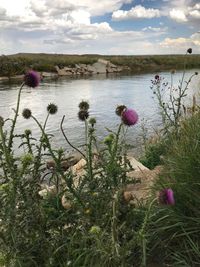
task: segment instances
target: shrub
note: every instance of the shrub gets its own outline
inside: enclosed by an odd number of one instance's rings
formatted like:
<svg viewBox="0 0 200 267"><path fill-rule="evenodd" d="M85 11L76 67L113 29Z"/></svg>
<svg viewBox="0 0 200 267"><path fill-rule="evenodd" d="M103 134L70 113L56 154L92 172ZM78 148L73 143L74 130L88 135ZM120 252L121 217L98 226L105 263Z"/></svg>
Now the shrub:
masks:
<svg viewBox="0 0 200 267"><path fill-rule="evenodd" d="M147 167L152 170L153 169L157 166L162 164L163 162L162 157L165 155L166 151L167 148L165 142L160 140L161 141L151 144L147 145L144 156L140 158L140 162Z"/></svg>

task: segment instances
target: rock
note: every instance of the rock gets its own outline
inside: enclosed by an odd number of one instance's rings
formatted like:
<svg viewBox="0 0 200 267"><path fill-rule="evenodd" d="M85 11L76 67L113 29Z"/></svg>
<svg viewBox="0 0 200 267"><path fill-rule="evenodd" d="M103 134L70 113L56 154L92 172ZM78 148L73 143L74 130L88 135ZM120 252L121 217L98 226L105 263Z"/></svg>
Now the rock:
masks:
<svg viewBox="0 0 200 267"><path fill-rule="evenodd" d="M67 160L70 162L71 166L75 165L77 163L81 160L83 156L78 152L72 152L66 157L66 161Z"/></svg>
<svg viewBox="0 0 200 267"><path fill-rule="evenodd" d="M61 199L61 203L64 209L71 209L72 208L72 204L71 201L68 200L64 194Z"/></svg>
<svg viewBox="0 0 200 267"><path fill-rule="evenodd" d="M58 74L55 73L45 72L41 72L41 74L40 74L42 79L45 78L53 78L51 79L56 78L58 77Z"/></svg>
<svg viewBox="0 0 200 267"><path fill-rule="evenodd" d="M141 170L143 169L133 171L128 174L129 179L133 179L137 182L128 185L125 187L123 195L126 202L130 202L132 200L135 202L133 203L137 203L138 199L140 201L145 201L148 197L150 193L151 189L152 186L155 180L161 171L162 170L162 166L158 166L153 170L149 170L148 168Z"/></svg>
<svg viewBox="0 0 200 267"><path fill-rule="evenodd" d="M146 170L150 170L148 168L143 165L143 164L138 161L133 157L128 157L128 161L129 160L132 167L135 171L138 170L136 171Z"/></svg>
<svg viewBox="0 0 200 267"><path fill-rule="evenodd" d="M73 154L69 154L66 158L61 161L61 168L64 170L62 171L67 171L69 168L70 167L74 165L81 160L82 156L80 153L71 153ZM46 168L50 170L55 170L56 166L56 164L54 160L48 160L46 163Z"/></svg>
<svg viewBox="0 0 200 267"><path fill-rule="evenodd" d="M106 60L102 59L98 59L98 61L91 65L83 64L77 64L76 63L75 68L65 67L61 69L57 66L55 66L55 68L59 76L79 75L97 74L106 73L111 73L120 72L122 71L122 67L117 66Z"/></svg>
<svg viewBox="0 0 200 267"><path fill-rule="evenodd" d="M71 171L72 169L72 173L77 175L78 173L82 172L83 169L86 165L86 160L85 159L81 159L80 161L73 166L72 165Z"/></svg>
<svg viewBox="0 0 200 267"><path fill-rule="evenodd" d="M101 74L102 72L102 74L107 72L106 67L107 67L106 64L105 64L101 62L100 63L98 59L98 62L97 62L92 65L94 69L94 72L98 74Z"/></svg>
<svg viewBox="0 0 200 267"><path fill-rule="evenodd" d="M64 67L63 70L67 71L68 73L68 71L71 72L71 68L67 67Z"/></svg>
<svg viewBox="0 0 200 267"><path fill-rule="evenodd" d="M71 71L66 71L65 69L61 69L57 66L55 66L55 68L57 72L58 75L61 76L67 76L72 74Z"/></svg>
<svg viewBox="0 0 200 267"><path fill-rule="evenodd" d="M38 192L39 195L44 198L48 195L50 195L54 196L58 193L57 192L55 185L51 186L46 185L42 185L43 189Z"/></svg>

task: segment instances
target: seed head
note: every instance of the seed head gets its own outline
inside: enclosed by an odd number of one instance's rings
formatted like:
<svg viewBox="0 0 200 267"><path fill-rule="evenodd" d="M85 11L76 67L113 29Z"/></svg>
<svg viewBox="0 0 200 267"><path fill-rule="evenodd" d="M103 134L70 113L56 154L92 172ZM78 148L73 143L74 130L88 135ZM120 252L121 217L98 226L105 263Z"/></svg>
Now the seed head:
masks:
<svg viewBox="0 0 200 267"><path fill-rule="evenodd" d="M54 170L56 168L56 164L55 161L51 160L50 160L46 162L46 168L52 170Z"/></svg>
<svg viewBox="0 0 200 267"><path fill-rule="evenodd" d="M81 110L78 112L78 116L81 121L85 121L89 116L89 114L87 110Z"/></svg>
<svg viewBox="0 0 200 267"><path fill-rule="evenodd" d="M26 136L28 136L32 134L31 130L30 129L26 129L24 132Z"/></svg>
<svg viewBox="0 0 200 267"><path fill-rule="evenodd" d="M27 72L24 77L24 83L29 87L30 87L34 88L38 86L40 82L40 77L39 73L36 72L32 70L31 70Z"/></svg>
<svg viewBox="0 0 200 267"><path fill-rule="evenodd" d="M187 51L188 54L192 54L192 48L188 48Z"/></svg>
<svg viewBox="0 0 200 267"><path fill-rule="evenodd" d="M58 108L57 105L53 104L55 103L50 103L47 107L47 112L52 115L57 113Z"/></svg>
<svg viewBox="0 0 200 267"><path fill-rule="evenodd" d="M89 103L86 101L81 101L79 104L79 106L80 110L84 110L88 111L89 107Z"/></svg>
<svg viewBox="0 0 200 267"><path fill-rule="evenodd" d="M30 118L32 114L30 109L26 108L25 108L22 113L22 115L25 119L29 119Z"/></svg>
<svg viewBox="0 0 200 267"><path fill-rule="evenodd" d="M96 119L94 117L89 119L89 122L93 128L95 123L96 125Z"/></svg>
<svg viewBox="0 0 200 267"><path fill-rule="evenodd" d="M122 112L127 108L125 105L118 105L115 111L116 115L121 116Z"/></svg>

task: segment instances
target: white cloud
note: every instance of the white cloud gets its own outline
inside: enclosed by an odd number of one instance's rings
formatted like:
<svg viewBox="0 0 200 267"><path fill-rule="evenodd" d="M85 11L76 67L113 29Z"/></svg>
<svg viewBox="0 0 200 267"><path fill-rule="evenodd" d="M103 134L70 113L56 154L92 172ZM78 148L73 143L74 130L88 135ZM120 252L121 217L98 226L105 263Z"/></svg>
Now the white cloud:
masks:
<svg viewBox="0 0 200 267"><path fill-rule="evenodd" d="M163 26L162 20L155 26L144 26L143 30L139 31L129 30L120 31L112 29L108 22L92 23L94 15L103 15L110 12L116 20L131 19L144 19L165 16L169 16L169 10L181 3L178 9L186 16L178 19L176 14L176 21L181 22L185 20L198 22L198 13L200 9L200 4L195 4L188 0L176 0L167 2L168 8L164 9L146 8L141 5L136 6L128 11L121 10L124 3L130 3L134 0L58 0L54 1L50 0L0 0L0 25L1 29L0 40L0 53L33 52L43 52L50 53L54 52L61 53L79 53L126 54L142 54L180 52L180 43L181 47L194 45L197 49L199 46L199 41L198 34L188 38L179 38L181 40L166 38L162 41L161 36L168 33L168 28Z"/></svg>
<svg viewBox="0 0 200 267"><path fill-rule="evenodd" d="M188 0L174 0L171 5L171 7L169 11L169 17L177 22L181 23L183 22L187 22L191 24L196 24L197 20L199 20L200 18L200 5L199 3L195 4L196 1Z"/></svg>
<svg viewBox="0 0 200 267"><path fill-rule="evenodd" d="M146 8L140 5L138 5L132 8L128 11L120 10L116 10L118 11L113 12L112 17L113 20L124 20L133 19L148 18L148 19L156 17L160 17L160 11L157 9L150 8L146 9Z"/></svg>
<svg viewBox="0 0 200 267"><path fill-rule="evenodd" d="M56 15L67 13L67 11L70 11L78 9L84 10L88 12L93 16L98 15L103 15L106 13L112 12L120 8L124 4L130 3L134 0L100 0L102 1L96 0L58 0L54 1L50 0L15 0L17 1L11 0L0 0L0 7L5 7L9 15L13 16L17 15L20 16L21 14L26 13L31 10L37 15L43 15L44 13L49 14Z"/></svg>
<svg viewBox="0 0 200 267"><path fill-rule="evenodd" d="M143 28L142 31L150 31L157 32L161 34L167 33L168 27L161 27L163 28L159 27L153 27L150 26Z"/></svg>
<svg viewBox="0 0 200 267"><path fill-rule="evenodd" d="M0 15L1 17L6 15L6 9L5 8L1 8L0 6ZM0 19L1 19L1 18L0 17Z"/></svg>
<svg viewBox="0 0 200 267"><path fill-rule="evenodd" d="M81 24L85 24L89 25L90 23L90 13L86 11L82 10L75 10L71 12L70 16L72 20L72 21L77 22Z"/></svg>
<svg viewBox="0 0 200 267"><path fill-rule="evenodd" d="M187 20L187 18L183 10L173 9L172 9L169 14L170 18L171 18L176 21L179 22L186 22Z"/></svg>
<svg viewBox="0 0 200 267"><path fill-rule="evenodd" d="M198 10L193 10L189 12L189 15L196 19L200 19L200 11Z"/></svg>
<svg viewBox="0 0 200 267"><path fill-rule="evenodd" d="M160 43L161 47L174 49L174 52L182 53L187 50L187 48L191 47L195 48L193 49L195 53L199 53L200 51L200 34L198 33L194 33L188 38L178 37L180 38L166 38Z"/></svg>

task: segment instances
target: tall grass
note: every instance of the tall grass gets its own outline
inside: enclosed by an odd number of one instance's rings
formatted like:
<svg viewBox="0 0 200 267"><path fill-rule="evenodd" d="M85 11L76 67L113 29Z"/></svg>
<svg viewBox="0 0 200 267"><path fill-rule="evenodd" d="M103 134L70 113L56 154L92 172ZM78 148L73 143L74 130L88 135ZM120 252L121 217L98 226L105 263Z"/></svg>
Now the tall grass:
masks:
<svg viewBox="0 0 200 267"><path fill-rule="evenodd" d="M150 252L152 255L158 253L168 262L172 264L172 266L199 266L200 262L200 209L199 211L200 201L199 193L200 191L200 180L199 182L200 173L200 113L197 113L186 120L182 121L179 136L174 136L172 141L165 157L164 171L156 182L154 188L156 191L162 188L172 188L175 195L176 204L173 208L167 209L156 209L151 213L152 219L149 226L150 248L151 246Z"/></svg>

